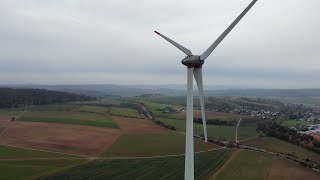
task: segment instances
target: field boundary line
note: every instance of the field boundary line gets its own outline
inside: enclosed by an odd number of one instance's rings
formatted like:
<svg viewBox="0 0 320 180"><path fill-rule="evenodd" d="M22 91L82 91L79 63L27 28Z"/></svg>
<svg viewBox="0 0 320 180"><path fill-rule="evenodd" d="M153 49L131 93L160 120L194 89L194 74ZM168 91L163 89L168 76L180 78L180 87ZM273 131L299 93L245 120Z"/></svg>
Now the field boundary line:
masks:
<svg viewBox="0 0 320 180"><path fill-rule="evenodd" d="M251 138L240 141L237 142L240 143L254 139L259 138L259 135L258 135L255 137Z"/></svg>
<svg viewBox="0 0 320 180"><path fill-rule="evenodd" d="M52 174L52 175L57 174L61 172L63 172L74 167L82 165L91 161L92 160L87 160L87 161L80 163L76 163L72 165L60 168L58 168L45 172L42 173L37 175L32 176L29 178L27 179L37 179L43 177L45 177Z"/></svg>
<svg viewBox="0 0 320 180"><path fill-rule="evenodd" d="M225 161L223 165L208 179L210 180L214 180L217 175L232 161L236 155L237 154L239 153L239 150L237 150L233 153L232 154L228 159L229 160Z"/></svg>
<svg viewBox="0 0 320 180"><path fill-rule="evenodd" d="M61 152L57 151L53 151L41 149L31 148L19 146L7 144L0 144L2 145L10 147L19 148L23 149L32 150L46 152L59 154L68 155L81 157L86 158L93 158L95 157L89 156L76 154L68 153Z"/></svg>
<svg viewBox="0 0 320 180"><path fill-rule="evenodd" d="M150 159L159 158L172 157L176 157L185 156L184 152L183 154L167 155L151 156L144 156L146 157L140 156L142 157L137 156L119 157L98 157L95 159L103 159L101 160L106 159L106 160L119 159ZM219 147L221 148L215 148L207 150L210 151L208 152L224 149L228 149L224 147ZM196 154L203 153L207 151L198 151L193 154Z"/></svg>
<svg viewBox="0 0 320 180"><path fill-rule="evenodd" d="M49 157L47 158L20 158L12 159L0 158L0 162L3 161L22 161L37 160L90 160L90 158L78 157L79 158L75 157L74 158L72 157Z"/></svg>

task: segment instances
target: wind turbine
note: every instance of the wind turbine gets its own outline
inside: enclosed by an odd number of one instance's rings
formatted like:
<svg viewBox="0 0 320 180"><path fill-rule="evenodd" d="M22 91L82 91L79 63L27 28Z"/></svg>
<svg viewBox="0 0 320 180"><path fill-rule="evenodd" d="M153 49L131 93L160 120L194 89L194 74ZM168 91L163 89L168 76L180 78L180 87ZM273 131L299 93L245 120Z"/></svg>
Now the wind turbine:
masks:
<svg viewBox="0 0 320 180"><path fill-rule="evenodd" d="M191 51L174 41L162 34L156 31L153 31L160 36L179 49L188 56L181 61L183 65L187 66L187 102L186 125L186 135L185 158L185 180L194 180L194 154L193 131L193 75L197 84L200 101L200 105L201 109L203 124L205 141L206 145L206 153L208 153L207 131L206 127L205 112L203 89L202 68L204 61L228 34L236 25L258 0L253 0L248 6L231 24L203 54L199 55L193 55Z"/></svg>

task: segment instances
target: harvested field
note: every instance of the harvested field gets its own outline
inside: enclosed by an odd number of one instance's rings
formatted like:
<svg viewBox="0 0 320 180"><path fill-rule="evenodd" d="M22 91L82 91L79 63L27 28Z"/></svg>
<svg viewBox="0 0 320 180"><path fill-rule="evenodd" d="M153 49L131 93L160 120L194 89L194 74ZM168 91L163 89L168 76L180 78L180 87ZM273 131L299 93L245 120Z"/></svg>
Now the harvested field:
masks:
<svg viewBox="0 0 320 180"><path fill-rule="evenodd" d="M149 120L143 119L131 118L112 116L113 119L117 124L119 126L122 133L131 134L143 134L147 133L149 134L166 133L171 131L158 125Z"/></svg>
<svg viewBox="0 0 320 180"><path fill-rule="evenodd" d="M0 141L5 144L48 150L76 154L92 156L97 156L104 152L107 148L113 144L116 140L120 134L120 131L116 129L102 128L91 127L75 125L59 124L52 123L18 122L10 122L12 123L9 128L7 128L0 138Z"/></svg>
<svg viewBox="0 0 320 180"><path fill-rule="evenodd" d="M268 178L266 179L273 180L304 180L306 179L311 180L315 180L320 179L320 173L318 173L308 168L302 166L297 163L287 160L279 158L275 158L272 162L271 166L268 173Z"/></svg>
<svg viewBox="0 0 320 180"><path fill-rule="evenodd" d="M10 120L12 117L13 116L1 115L0 116L0 123L3 121L10 121Z"/></svg>

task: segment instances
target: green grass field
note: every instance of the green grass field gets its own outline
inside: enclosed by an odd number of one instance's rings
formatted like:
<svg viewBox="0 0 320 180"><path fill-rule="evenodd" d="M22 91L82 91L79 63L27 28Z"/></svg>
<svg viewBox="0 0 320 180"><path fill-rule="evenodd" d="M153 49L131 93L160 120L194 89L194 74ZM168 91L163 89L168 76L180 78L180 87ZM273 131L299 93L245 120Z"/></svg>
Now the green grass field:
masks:
<svg viewBox="0 0 320 180"><path fill-rule="evenodd" d="M118 128L116 124L116 123L113 122L112 118L104 114L90 113L85 112L65 111L27 111L22 117L18 119L22 121L43 122L56 123L75 124L80 125L97 126L101 127Z"/></svg>
<svg viewBox="0 0 320 180"><path fill-rule="evenodd" d="M184 153L185 149L185 135L173 132L172 133L156 134L139 134L121 135L117 140L104 154L104 156L120 157L129 156L141 156L145 157L146 156L169 155L176 154L180 154ZM201 151L205 150L205 144L203 140L195 138L194 141L195 151ZM213 144L210 144L210 148L216 148L217 146Z"/></svg>
<svg viewBox="0 0 320 180"><path fill-rule="evenodd" d="M275 152L277 152L285 154L292 154L300 158L301 159L305 159L307 158L317 162L320 162L320 155L316 153L303 148L288 142L283 141L275 138L269 137L262 137L243 142L242 144L252 146L269 150Z"/></svg>
<svg viewBox="0 0 320 180"><path fill-rule="evenodd" d="M164 118L173 119L185 120L186 114L185 116L185 112L181 112L175 113L174 112L168 113L162 111L161 108L166 107L183 107L185 106L180 106L169 104L163 104L154 102L146 101L144 102L143 102L148 109L148 110L152 112L152 114L156 117ZM227 113L215 112L208 112L207 111L206 116L207 119L215 120L234 121L238 121L240 118L247 117L242 115L236 114ZM199 109L195 109L194 112L194 117L199 118L201 117L201 112Z"/></svg>
<svg viewBox="0 0 320 180"><path fill-rule="evenodd" d="M87 179L102 180L106 179L119 180L135 179L156 180L160 179L171 180L183 179L184 175L184 156L180 156L178 157L152 158L148 159L136 159L100 160L92 161L56 174L46 176L39 178L44 180L57 179L62 180L66 179L71 180L78 179L76 180ZM209 153L208 157L203 153L195 155L195 178L201 180L207 180L231 155L231 150L217 150Z"/></svg>
<svg viewBox="0 0 320 180"><path fill-rule="evenodd" d="M248 126L242 126L240 125L238 129L238 141L242 141L244 140L253 138L258 137L259 134L256 131L256 127Z"/></svg>
<svg viewBox="0 0 320 180"><path fill-rule="evenodd" d="M230 180L234 179L241 180L247 180L266 179L268 171L268 169L271 164L272 160L272 156L262 153L253 151L241 150L237 150L233 155L227 164L215 174L215 178L213 179L226 179Z"/></svg>
<svg viewBox="0 0 320 180"><path fill-rule="evenodd" d="M81 163L85 162L85 160L27 160L17 161L19 160L13 161L4 161L0 160L0 170L1 168L0 179L3 180L19 180L28 179L36 176L43 175L47 173L65 169L70 168Z"/></svg>
<svg viewBox="0 0 320 180"><path fill-rule="evenodd" d="M27 107L25 107L26 110L37 111L71 111L76 110L80 107L79 105L71 104L48 104L46 105L39 105Z"/></svg>
<svg viewBox="0 0 320 180"><path fill-rule="evenodd" d="M17 116L23 113L23 110L21 109L4 109L0 110L0 115L11 116Z"/></svg>
<svg viewBox="0 0 320 180"><path fill-rule="evenodd" d="M57 153L48 152L37 150L33 150L21 148L13 147L2 145L0 145L0 159L10 159L29 158L46 158L65 157L77 157L75 156Z"/></svg>
<svg viewBox="0 0 320 180"><path fill-rule="evenodd" d="M211 125L207 125L207 129L208 137L221 140L231 141L234 139L235 127L233 126L225 126ZM183 120L170 119L162 118L156 118L156 120L159 120L167 124L174 126L180 131L185 131L185 121ZM198 124L194 123L194 133L195 135L199 135L203 134L203 128L202 124Z"/></svg>
<svg viewBox="0 0 320 180"><path fill-rule="evenodd" d="M298 104L302 104L307 106L320 107L320 96L309 96L305 97L285 97L277 98L281 101L287 103Z"/></svg>
<svg viewBox="0 0 320 180"><path fill-rule="evenodd" d="M112 115L118 116L122 116L136 118L143 118L145 117L136 110L128 108L112 107L109 109L109 113Z"/></svg>
<svg viewBox="0 0 320 180"><path fill-rule="evenodd" d="M76 111L84 112L95 113L102 114L106 114L108 112L108 108L107 108L100 106L83 105L79 107Z"/></svg>
<svg viewBox="0 0 320 180"><path fill-rule="evenodd" d="M305 126L306 125L313 125L317 124L313 122L309 122L297 120L286 120L288 121L283 121L285 122L281 123L282 126L291 127L303 125Z"/></svg>

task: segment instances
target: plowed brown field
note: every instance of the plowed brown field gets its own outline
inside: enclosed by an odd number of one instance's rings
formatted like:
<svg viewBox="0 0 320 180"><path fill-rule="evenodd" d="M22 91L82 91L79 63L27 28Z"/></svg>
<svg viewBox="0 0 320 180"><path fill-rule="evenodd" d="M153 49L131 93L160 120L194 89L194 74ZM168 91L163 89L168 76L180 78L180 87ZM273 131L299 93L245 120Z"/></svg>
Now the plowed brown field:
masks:
<svg viewBox="0 0 320 180"><path fill-rule="evenodd" d="M0 123L3 121L8 121L13 117L9 116L0 115Z"/></svg>
<svg viewBox="0 0 320 180"><path fill-rule="evenodd" d="M108 147L112 145L120 135L120 131L117 129L101 128L75 125L48 123L26 122L9 122L10 126L7 126L6 130L0 138L0 143L25 147L70 153L91 156L98 156L105 151Z"/></svg>
<svg viewBox="0 0 320 180"><path fill-rule="evenodd" d="M158 125L149 120L144 119L130 118L114 116L113 115L113 119L117 124L120 128L121 132L127 134L144 134L148 133L148 134L167 133L171 131Z"/></svg>

